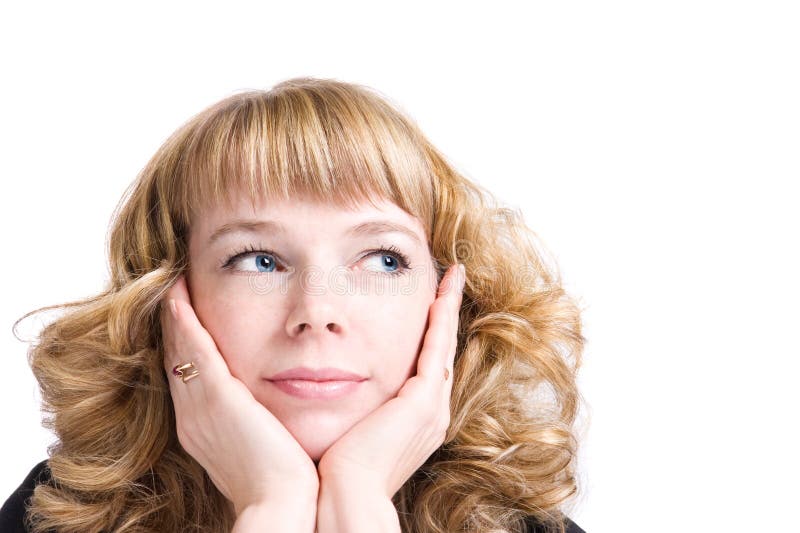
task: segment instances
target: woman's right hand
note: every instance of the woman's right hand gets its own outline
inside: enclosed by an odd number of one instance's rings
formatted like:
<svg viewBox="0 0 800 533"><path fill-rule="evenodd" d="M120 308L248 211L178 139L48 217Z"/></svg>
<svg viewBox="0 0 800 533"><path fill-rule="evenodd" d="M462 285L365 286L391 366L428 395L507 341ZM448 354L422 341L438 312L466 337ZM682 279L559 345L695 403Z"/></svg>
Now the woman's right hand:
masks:
<svg viewBox="0 0 800 533"><path fill-rule="evenodd" d="M310 502L312 517L315 511L319 481L315 465L306 452L274 415L256 400L244 383L232 376L212 337L199 321L191 304L183 274L163 297L161 305L161 324L164 348L164 363L175 411L178 440L182 446L206 471L215 485L232 504L238 517L247 507L279 506L290 501L295 507L300 502ZM200 374L185 383L171 372L174 366L191 362Z"/></svg>

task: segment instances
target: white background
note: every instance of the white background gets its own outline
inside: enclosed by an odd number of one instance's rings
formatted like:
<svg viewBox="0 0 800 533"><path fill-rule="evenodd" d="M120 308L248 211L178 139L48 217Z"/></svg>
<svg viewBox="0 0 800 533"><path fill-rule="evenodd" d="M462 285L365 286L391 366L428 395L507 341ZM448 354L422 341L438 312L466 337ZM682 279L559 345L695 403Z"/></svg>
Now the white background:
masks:
<svg viewBox="0 0 800 533"><path fill-rule="evenodd" d="M587 345L580 381L588 405L580 461L581 495L569 513L587 532L798 530L798 341L798 179L800 168L800 18L794 2L692 1L662 2L624 1L471 4L422 2L138 3L128 8L82 2L36 3L0 8L1 202L0 395L0 499L4 500L45 453L52 436L40 427L36 386L26 362L26 346L11 335L12 322L29 309L95 295L107 280L105 241L110 216L124 190L167 136L198 110L240 89L269 87L286 78L307 74L372 85L406 110L461 171L519 209L558 260L566 286L583 304Z"/></svg>

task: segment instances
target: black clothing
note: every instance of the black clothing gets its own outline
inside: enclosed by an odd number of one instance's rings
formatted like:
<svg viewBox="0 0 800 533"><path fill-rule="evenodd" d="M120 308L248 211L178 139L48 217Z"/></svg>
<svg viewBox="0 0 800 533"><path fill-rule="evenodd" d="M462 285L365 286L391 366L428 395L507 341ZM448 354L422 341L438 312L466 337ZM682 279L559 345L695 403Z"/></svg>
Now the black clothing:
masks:
<svg viewBox="0 0 800 533"><path fill-rule="evenodd" d="M27 533L28 529L24 523L25 511L25 506L28 499L32 496L35 486L39 484L47 484L51 479L46 460L37 464L30 472L18 488L8 498L0 509L0 532L5 533Z"/></svg>
<svg viewBox="0 0 800 533"><path fill-rule="evenodd" d="M530 516L525 519L526 533L539 533L543 531L542 527L538 523L533 517ZM565 527L566 525L566 533L587 533L582 529L570 519L566 518Z"/></svg>
<svg viewBox="0 0 800 533"><path fill-rule="evenodd" d="M47 484L51 479L46 459L36 465L17 489L6 501L0 509L0 533L28 533L24 523L25 507L28 499L32 496L36 484ZM542 529L531 516L526 521L527 533L540 533ZM586 532L567 518L567 533L584 533Z"/></svg>

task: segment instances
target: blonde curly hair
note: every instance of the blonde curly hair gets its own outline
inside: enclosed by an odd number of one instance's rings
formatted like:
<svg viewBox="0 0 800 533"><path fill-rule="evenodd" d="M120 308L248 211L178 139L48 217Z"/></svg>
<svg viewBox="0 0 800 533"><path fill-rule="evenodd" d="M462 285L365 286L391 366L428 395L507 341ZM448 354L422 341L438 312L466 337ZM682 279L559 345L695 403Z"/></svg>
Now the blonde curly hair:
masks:
<svg viewBox="0 0 800 533"><path fill-rule="evenodd" d="M563 289L558 273L518 211L498 204L489 193L457 172L395 103L371 88L330 79L294 78L265 91L243 91L214 104L187 121L158 150L126 192L115 213L109 236L110 282L100 294L87 299L33 310L16 321L49 308L67 311L43 328L27 354L40 388L46 425L58 438L48 451L52 483L37 486L27 515L33 531L86 532L229 531L236 517L200 465L180 447L176 434L175 415L163 366L158 310L161 297L188 265L187 230L210 203L228 202L245 191L254 201L264 195L288 198L300 193L346 206L374 199L388 199L423 222L440 279L447 266L458 261L466 266L467 278L462 306L451 405L451 424L443 444L393 497L403 531L421 533L464 531L522 531L525 517L533 517L549 531L564 531L562 506L577 493L575 420L581 400L575 378L584 344L578 305Z"/></svg>

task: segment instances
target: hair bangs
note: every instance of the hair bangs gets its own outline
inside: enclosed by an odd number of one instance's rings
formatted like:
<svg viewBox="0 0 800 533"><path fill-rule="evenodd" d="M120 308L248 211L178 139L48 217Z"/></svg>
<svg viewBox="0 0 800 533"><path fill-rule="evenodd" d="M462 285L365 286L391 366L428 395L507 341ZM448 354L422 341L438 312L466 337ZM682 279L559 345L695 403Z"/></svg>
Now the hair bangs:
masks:
<svg viewBox="0 0 800 533"><path fill-rule="evenodd" d="M290 80L267 92L257 91L242 93L228 98L199 115L187 135L178 172L176 197L184 200L180 210L188 223L210 205L229 205L245 193L254 205L262 198L287 198L303 196L353 209L360 203L389 200L420 220L430 236L433 208L433 177L418 130L410 121L366 91L336 87L308 87L292 84Z"/></svg>

